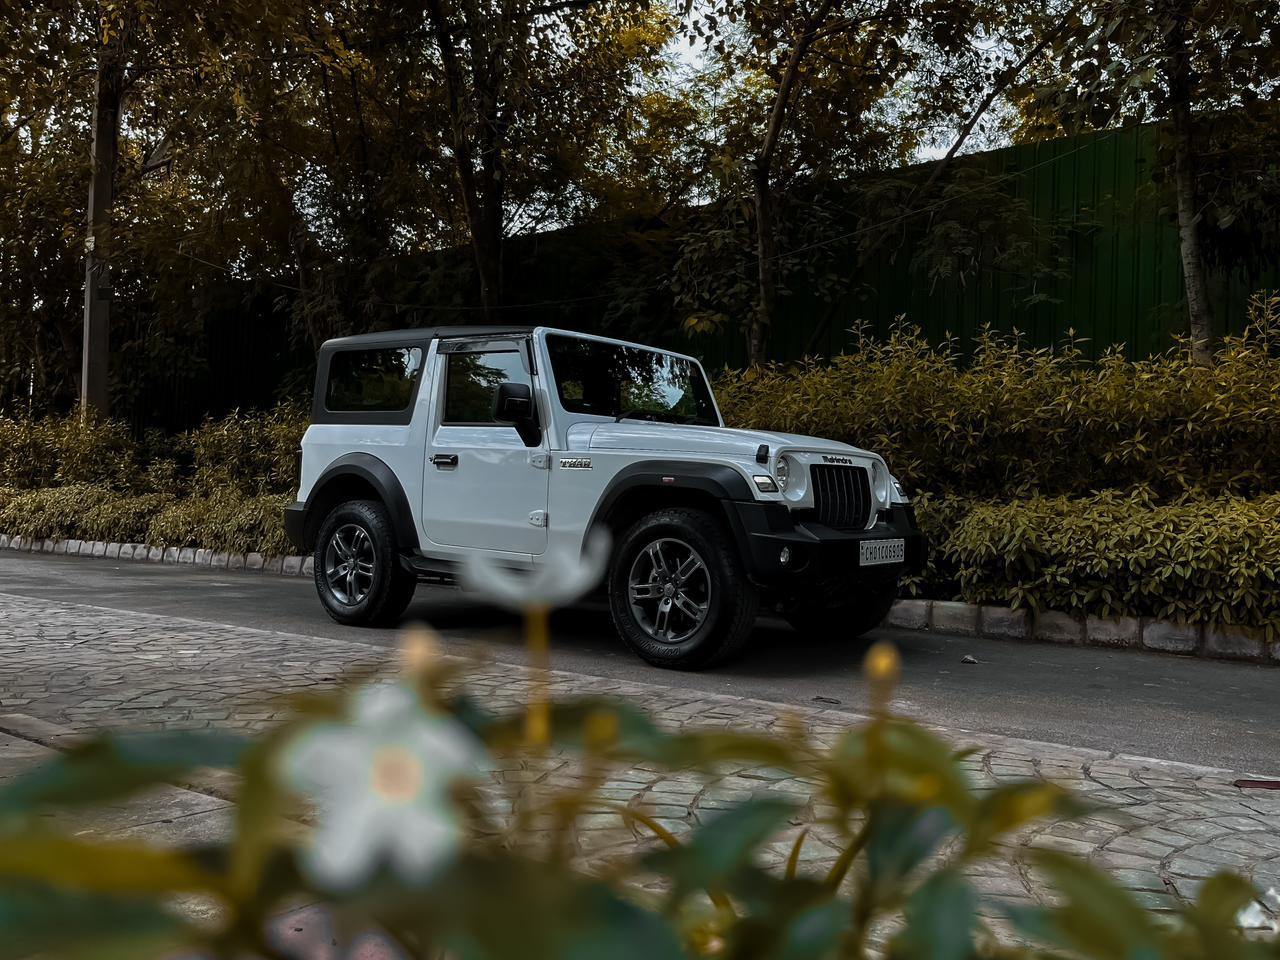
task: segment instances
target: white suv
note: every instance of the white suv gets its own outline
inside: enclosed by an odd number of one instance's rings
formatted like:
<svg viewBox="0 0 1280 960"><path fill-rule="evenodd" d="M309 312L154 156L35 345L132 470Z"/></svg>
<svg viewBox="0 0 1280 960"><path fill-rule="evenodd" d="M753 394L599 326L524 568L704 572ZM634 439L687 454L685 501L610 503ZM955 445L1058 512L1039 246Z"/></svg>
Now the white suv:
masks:
<svg viewBox="0 0 1280 960"><path fill-rule="evenodd" d="M390 623L401 617L419 581L450 582L467 558L480 554L517 568L532 569L567 550L582 550L593 529L606 528L613 540L605 587L620 637L645 660L664 667L697 668L724 659L741 648L761 604L780 612L798 628L854 637L880 624L893 601L899 577L923 564L924 546L908 499L880 456L845 444L803 436L725 428L702 366L690 357L631 343L538 327L441 327L364 335L330 341L320 349L311 424L304 437L299 498L285 510L285 529L299 549L314 552L315 584L330 616L345 624Z"/></svg>

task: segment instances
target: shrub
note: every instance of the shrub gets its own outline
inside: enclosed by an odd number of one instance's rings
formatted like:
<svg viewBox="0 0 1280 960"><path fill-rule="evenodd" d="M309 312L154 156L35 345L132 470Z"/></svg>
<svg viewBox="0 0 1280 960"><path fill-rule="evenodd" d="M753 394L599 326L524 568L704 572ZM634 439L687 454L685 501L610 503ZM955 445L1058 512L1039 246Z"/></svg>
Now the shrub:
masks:
<svg viewBox="0 0 1280 960"><path fill-rule="evenodd" d="M299 902L314 904L334 925L403 958L678 960L703 956L734 960L913 960L1077 957L1081 960L1261 960L1280 956L1275 942L1249 941L1236 928L1242 911L1259 911L1254 884L1224 869L1203 882L1196 903L1157 915L1100 868L1053 849L1031 849L1014 862L1007 847L1029 825L1093 812L1066 790L1041 778L1007 782L979 792L953 746L925 728L887 714L888 682L899 666L892 648L872 647L867 670L875 716L825 745L797 729L774 735L716 729L670 732L629 704L587 697L498 715L458 690L457 666L431 659L426 639L409 651L417 668L393 682L316 696L257 744L230 730L168 731L94 737L0 788L0 908L9 956L284 956L269 932ZM71 834L75 810L155 787L203 766L237 770L243 777L228 829L198 849L161 848ZM639 806L620 804L606 783L635 771L675 770L713 782L729 770L764 764L819 797L820 820L800 830L802 799L778 788L733 801L679 837ZM977 866L985 878L1031 870L1054 889L1043 903L996 904L1010 924L993 924L982 916L983 897L969 874ZM663 843L616 849L596 865L575 855L588 822L644 829ZM497 758L557 774L534 785L485 774ZM199 925L169 909L180 895L207 909ZM840 854L817 870L804 854L815 845ZM550 721L540 739L524 734L534 708Z"/></svg>
<svg viewBox="0 0 1280 960"><path fill-rule="evenodd" d="M921 523L931 541L931 568L911 587L918 595L1110 616L1122 615L1236 624L1280 630L1280 495L1250 501L1234 498L1157 503L1147 494L1106 492L1089 499L1058 497L995 503L954 500L926 500L920 504Z"/></svg>
<svg viewBox="0 0 1280 960"><path fill-rule="evenodd" d="M233 491L222 491L208 496L193 496L171 502L156 514L147 527L146 542L158 546L197 546L222 551L247 552L254 551L274 555L293 553L283 528L282 510L290 498L271 494L243 496Z"/></svg>
<svg viewBox="0 0 1280 960"><path fill-rule="evenodd" d="M198 428L180 437L176 445L192 460L192 487L197 494L208 495L219 491L236 490L256 495L289 493L297 489L300 466L300 443L309 421L309 411L297 405L283 404L270 411L255 413L235 412L220 420L208 420Z"/></svg>
<svg viewBox="0 0 1280 960"><path fill-rule="evenodd" d="M901 480L916 490L971 496L1074 494L1142 485L1167 498L1192 490L1250 496L1280 489L1280 298L1255 297L1247 333L1225 341L1213 368L1195 366L1185 349L1174 349L1144 361L1129 361L1116 349L1092 364L1070 343L1058 350L1032 349L989 332L978 338L972 358L964 358L954 342L932 346L915 327L902 325L884 342L863 338L854 352L825 363L765 367L724 374L717 390L726 420L736 425L831 437L883 453Z"/></svg>
<svg viewBox="0 0 1280 960"><path fill-rule="evenodd" d="M125 425L119 422L72 415L39 419L0 417L0 485L25 488L33 488L72 484L97 484L116 489L127 489L135 480L137 468L137 449Z"/></svg>

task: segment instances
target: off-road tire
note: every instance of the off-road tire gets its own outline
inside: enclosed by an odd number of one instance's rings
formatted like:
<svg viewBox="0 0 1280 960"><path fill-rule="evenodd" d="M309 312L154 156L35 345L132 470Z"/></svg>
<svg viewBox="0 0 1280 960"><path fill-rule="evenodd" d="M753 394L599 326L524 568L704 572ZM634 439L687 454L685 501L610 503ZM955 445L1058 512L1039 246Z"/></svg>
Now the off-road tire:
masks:
<svg viewBox="0 0 1280 960"><path fill-rule="evenodd" d="M796 631L808 639L826 642L842 642L858 638L879 626L887 616L897 596L897 582L897 580L856 588L850 597L846 588L843 593L833 589L807 593L790 598L783 604L780 612ZM843 595L849 599L833 602L831 598Z"/></svg>
<svg viewBox="0 0 1280 960"><path fill-rule="evenodd" d="M416 577L401 566L398 542L384 505L374 499L343 502L332 509L320 526L313 555L315 585L323 607L332 619L345 625L385 626L396 623L412 599L416 586ZM363 596L355 603L344 603L330 587L327 564L329 548L336 531L358 528L368 537L373 564L372 578Z"/></svg>
<svg viewBox="0 0 1280 960"><path fill-rule="evenodd" d="M759 600L727 530L713 515L693 508L666 508L644 516L622 535L613 554L607 580L610 608L616 628L626 644L648 663L670 669L695 670L723 662L740 652L755 623ZM639 556L651 544L664 540L680 541L692 548L703 560L709 579L705 618L688 637L679 642L664 642L653 638L634 612L628 581Z"/></svg>

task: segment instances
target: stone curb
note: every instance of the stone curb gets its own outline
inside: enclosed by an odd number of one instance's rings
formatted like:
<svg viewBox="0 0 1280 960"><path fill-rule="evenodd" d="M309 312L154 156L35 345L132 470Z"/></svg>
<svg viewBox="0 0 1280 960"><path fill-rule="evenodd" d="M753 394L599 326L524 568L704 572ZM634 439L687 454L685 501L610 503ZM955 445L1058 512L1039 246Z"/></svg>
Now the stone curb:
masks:
<svg viewBox="0 0 1280 960"><path fill-rule="evenodd" d="M1032 612L1028 610L945 601L908 599L896 601L885 622L886 626L957 636L1004 640L1137 649L1206 658L1280 665L1280 637L1269 642L1262 629L1233 625L1166 622L1145 618L1123 617L1117 618L1085 617L1054 611Z"/></svg>
<svg viewBox="0 0 1280 960"><path fill-rule="evenodd" d="M312 577L314 561L311 556L268 557L258 553L231 553L188 547L181 548L96 541L37 539L0 534L0 550L46 553L119 560L157 562L224 570L244 570L296 577Z"/></svg>
<svg viewBox="0 0 1280 960"><path fill-rule="evenodd" d="M1269 642L1261 629L1234 625L1181 623L1129 617L1115 618L1083 617L1055 611L1032 613L1028 610L957 602L907 599L896 601L886 619L885 626L966 637L1138 649L1206 658L1280 665L1280 637ZM43 540L0 534L0 550L49 553L134 561L158 562L295 577L312 577L314 562L311 556L268 556L255 552L245 554L217 552L203 548L183 548L73 540Z"/></svg>

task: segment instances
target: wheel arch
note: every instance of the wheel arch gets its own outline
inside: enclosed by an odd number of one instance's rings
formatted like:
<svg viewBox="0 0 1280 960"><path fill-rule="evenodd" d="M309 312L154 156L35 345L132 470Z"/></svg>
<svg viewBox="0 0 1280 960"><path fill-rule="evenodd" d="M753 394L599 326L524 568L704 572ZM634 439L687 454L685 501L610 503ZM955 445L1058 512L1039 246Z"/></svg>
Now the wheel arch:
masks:
<svg viewBox="0 0 1280 960"><path fill-rule="evenodd" d="M352 500L372 499L380 501L387 511L401 551L419 548L419 541L411 508L402 486L391 467L371 454L357 452L342 456L329 465L314 484L306 502L305 547L308 551L314 548L320 526L331 510L340 503Z"/></svg>
<svg viewBox="0 0 1280 960"><path fill-rule="evenodd" d="M588 524L587 533L603 528L617 541L625 530L644 515L666 508L685 507L703 510L725 525L740 550L745 548L746 536L735 510L730 508L729 502L754 499L747 481L738 471L728 465L678 461L655 461L636 462L620 471L606 487Z"/></svg>

